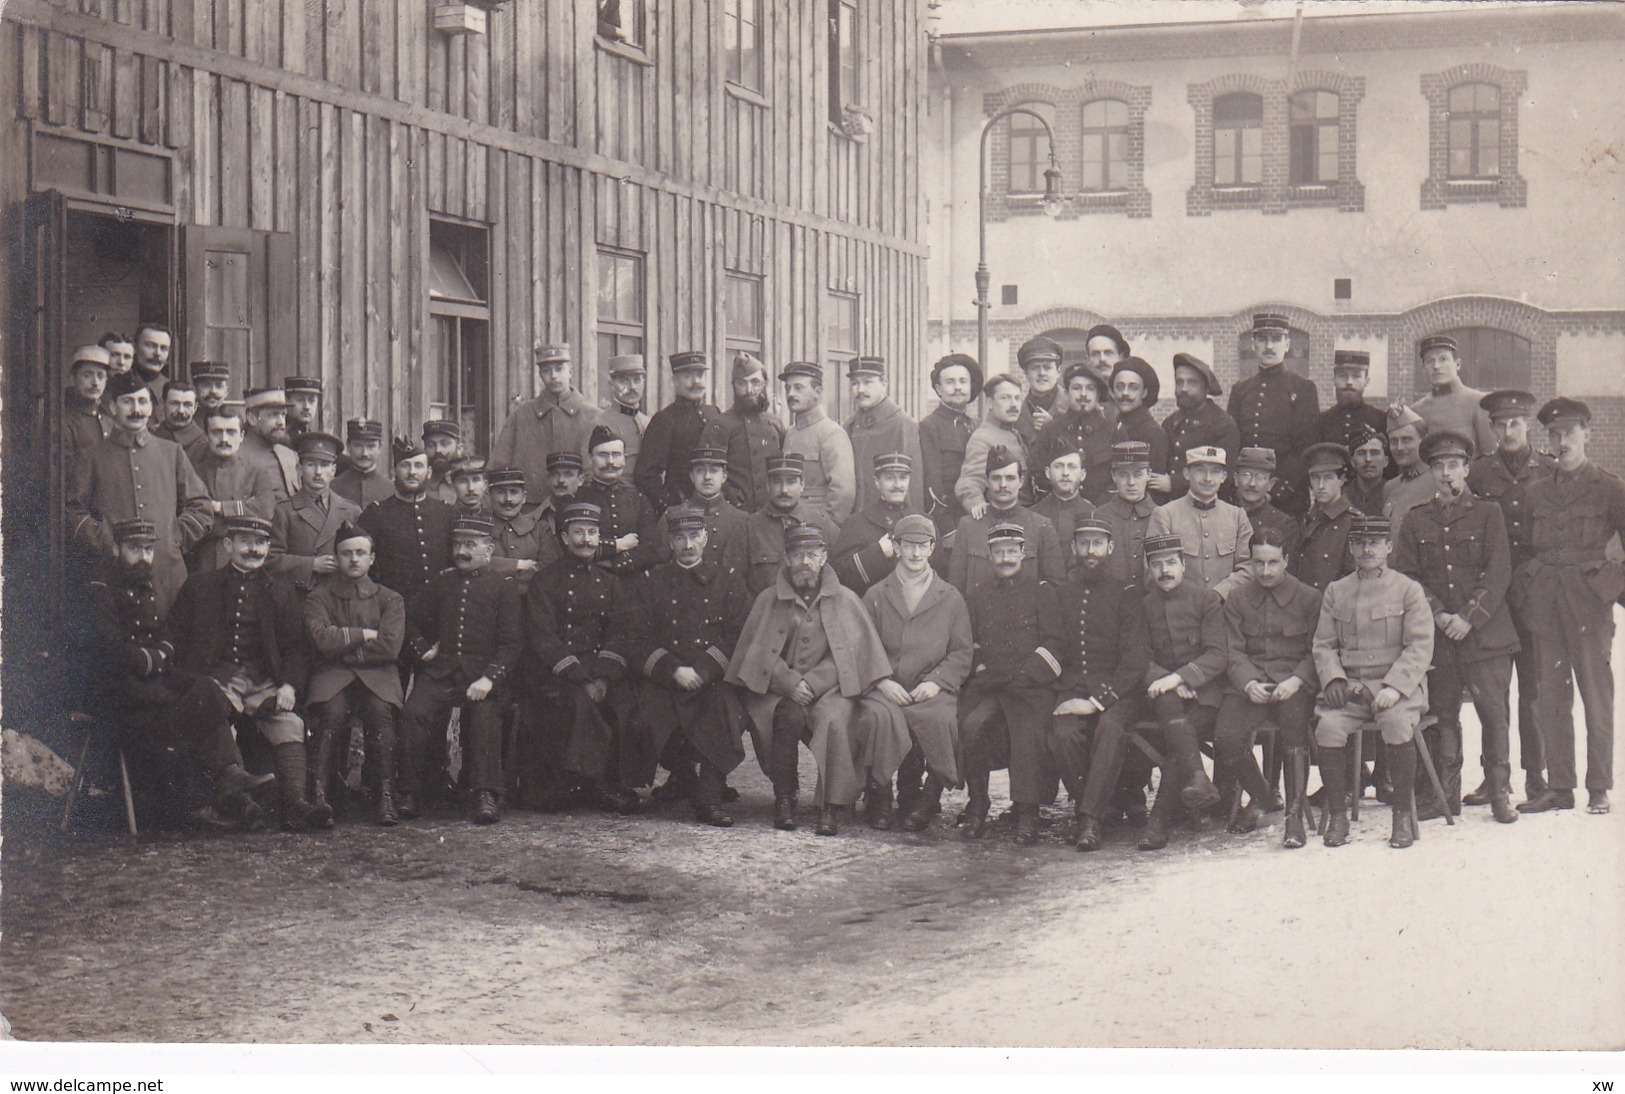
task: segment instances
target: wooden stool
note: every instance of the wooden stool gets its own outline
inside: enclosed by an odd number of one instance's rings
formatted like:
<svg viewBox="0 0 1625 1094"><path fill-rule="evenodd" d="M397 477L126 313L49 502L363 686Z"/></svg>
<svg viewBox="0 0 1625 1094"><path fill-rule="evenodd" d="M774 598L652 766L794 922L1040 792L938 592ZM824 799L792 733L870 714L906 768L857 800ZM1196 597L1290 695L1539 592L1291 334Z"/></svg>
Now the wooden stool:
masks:
<svg viewBox="0 0 1625 1094"><path fill-rule="evenodd" d="M69 713L69 721L84 728L59 827L65 833L69 828L76 800L87 778L87 761L92 740L97 728L96 720L90 715L79 711ZM139 838L131 784L124 749L115 746L114 750L117 756L128 832L132 839Z"/></svg>
<svg viewBox="0 0 1625 1094"><path fill-rule="evenodd" d="M1273 761L1283 756L1283 752L1279 747L1279 727L1274 721L1267 721L1255 727L1249 732L1248 747L1249 753L1258 745L1260 736L1264 738L1264 764L1267 769ZM1228 825L1233 825L1240 810L1242 789L1238 781L1231 793L1228 815ZM1307 830L1317 828L1314 815L1305 792L1299 803L1299 811ZM1305 751L1305 762L1309 763L1309 753Z"/></svg>
<svg viewBox="0 0 1625 1094"><path fill-rule="evenodd" d="M1413 739L1416 745L1420 762L1441 803L1446 800L1442 785L1423 735L1423 730L1436 724L1436 719L1425 717L1418 726ZM1367 732L1378 732L1375 728L1363 730L1354 737L1354 769L1357 773L1363 771L1363 738ZM1351 810L1351 820L1358 820L1362 793L1355 793ZM1413 825L1420 839L1420 830L1413 789L1411 810ZM1451 827L1456 823L1447 807L1445 811L1445 818Z"/></svg>

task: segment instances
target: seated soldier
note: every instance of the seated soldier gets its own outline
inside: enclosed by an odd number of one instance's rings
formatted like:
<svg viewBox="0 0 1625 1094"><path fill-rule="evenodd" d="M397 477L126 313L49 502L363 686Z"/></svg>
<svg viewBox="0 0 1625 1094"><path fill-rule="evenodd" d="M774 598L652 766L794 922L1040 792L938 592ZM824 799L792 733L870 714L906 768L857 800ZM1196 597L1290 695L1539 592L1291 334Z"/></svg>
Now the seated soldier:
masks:
<svg viewBox="0 0 1625 1094"><path fill-rule="evenodd" d="M1050 714L1055 705L1054 688L1061 671L1058 653L1067 643L1058 590L1023 563L1025 531L1018 523L997 523L985 533L993 577L972 587L967 599L976 645L975 666L958 705L959 729L969 801L960 821L967 839L984 835L990 806L988 777L993 769L1008 767L1016 820L1016 844L1026 846L1037 842L1040 805L1055 792L1046 753ZM965 518L961 521L959 549L967 548Z"/></svg>
<svg viewBox="0 0 1625 1094"><path fill-rule="evenodd" d="M200 766L214 782L214 803L191 812L196 819L218 826L263 827L263 813L245 791L271 780L272 776L252 777L246 773L230 725L231 708L222 690L206 677L177 669L175 649L158 609L151 571L157 536L153 522L133 517L115 522L112 529L117 555L101 561L90 585L89 612L75 619L87 624L77 644L89 677L88 707L121 748L145 754L177 753Z"/></svg>
<svg viewBox="0 0 1625 1094"><path fill-rule="evenodd" d="M582 792L607 809L629 816L639 810L642 799L629 785L637 776L635 755L621 740L631 718L630 689L624 686L628 668L627 651L638 641L635 606L617 575L594 562L600 555L600 508L588 501L566 503L559 519L564 551L562 559L537 574L524 598L524 625L530 693L519 739L521 798L531 808L557 808Z"/></svg>
<svg viewBox="0 0 1625 1094"><path fill-rule="evenodd" d="M681 507L702 512L706 521L707 535L706 556L708 561L727 573L743 576L746 569L746 514L725 498L723 491L729 476L726 450L719 447L701 446L695 448L690 458L689 478L691 490ZM673 556L667 523L663 514L657 525L656 552L661 561L670 561Z"/></svg>
<svg viewBox="0 0 1625 1094"><path fill-rule="evenodd" d="M672 560L656 566L632 591L640 614L635 628L642 640L632 662L638 666L636 716L628 735L641 737L643 757L638 785L652 783L657 759L673 772L672 795L684 788L701 823L730 828L734 821L721 807L728 774L743 760L744 715L734 691L722 682L751 604L743 579L707 555L706 511L679 505L662 514Z"/></svg>
<svg viewBox="0 0 1625 1094"><path fill-rule="evenodd" d="M304 603L305 626L316 654L306 699L314 722L311 802L318 805L326 803L334 766L334 753L348 751L348 728L351 711L359 713L376 784L376 815L379 825L394 825L398 818L393 794L396 721L404 700L397 663L405 634L406 605L403 596L374 582L369 575L375 556L372 535L347 521L334 536L338 571L316 583Z"/></svg>
<svg viewBox="0 0 1625 1094"><path fill-rule="evenodd" d="M310 665L299 594L290 584L274 581L265 568L271 541L271 522L255 516L227 518L227 566L191 576L182 587L169 620L181 671L211 676L221 686L235 713L246 717L272 749L282 807L282 827L291 830L332 827L331 807L306 801L307 760L305 723L296 712Z"/></svg>
<svg viewBox="0 0 1625 1094"><path fill-rule="evenodd" d="M1426 676L1433 654L1435 623L1423 586L1387 566L1392 547L1391 522L1383 517L1356 517L1349 538L1357 571L1332 582L1325 591L1313 644L1314 666L1324 688L1315 709L1320 769L1326 787L1325 808L1331 811L1323 843L1335 848L1348 840L1349 771L1344 752L1350 735L1373 726L1381 731L1393 786L1391 847L1408 848L1416 838L1411 819L1416 769L1415 733L1428 705Z"/></svg>
<svg viewBox="0 0 1625 1094"><path fill-rule="evenodd" d="M553 524L551 505L529 504L525 473L519 469L494 469L488 472L489 492L497 552L492 564L493 572L515 575L522 594L537 571L559 559L561 551Z"/></svg>
<svg viewBox="0 0 1625 1094"><path fill-rule="evenodd" d="M1185 556L1179 535L1147 536L1143 544L1151 587L1143 598L1151 658L1144 677L1153 715L1160 729L1163 757L1162 776L1147 827L1137 847L1142 850L1158 850L1166 846L1177 794L1194 820L1221 796L1205 772L1199 750L1200 742L1211 737L1223 695L1228 657L1221 600L1216 592L1186 578Z"/></svg>
<svg viewBox="0 0 1625 1094"><path fill-rule="evenodd" d="M831 553L831 564L842 583L860 595L892 572L899 563L893 531L898 521L907 514L919 511L909 501L913 467L912 457L904 453L883 454L873 457L873 486L868 503L853 513L843 525Z"/></svg>
<svg viewBox="0 0 1625 1094"><path fill-rule="evenodd" d="M978 507L981 515L962 517L955 533L955 543L948 578L968 599L976 587L995 578L996 568L992 565L990 531L995 525L1009 523L1023 527L1024 557L1034 560L1035 578L1058 584L1065 579L1067 563L1061 552L1054 524L1018 502L1026 470L1019 457L1006 447L995 446L986 450L985 465L985 504Z"/></svg>
<svg viewBox="0 0 1625 1094"><path fill-rule="evenodd" d="M1306 839L1302 817L1308 770L1308 732L1317 687L1311 645L1321 606L1320 593L1287 573L1287 537L1280 528L1265 526L1253 538L1248 580L1230 592L1223 602L1228 644L1228 674L1233 690L1224 697L1218 715L1215 744L1215 762L1231 771L1249 795L1249 804L1237 817L1233 831L1253 831L1266 813L1281 808L1254 760L1248 736L1267 720L1275 722L1286 761L1288 797L1283 848L1302 848Z"/></svg>
<svg viewBox="0 0 1625 1094"><path fill-rule="evenodd" d="M462 708L461 730L464 759L474 797L474 823L491 825L501 818L498 796L503 787L501 724L508 697L506 681L518 661L522 646L517 585L513 578L493 573L489 567L495 551L492 523L487 519L463 516L451 528L453 567L443 571L407 605L406 642L420 663L401 720L399 815L415 817L425 801L425 778L439 774L445 754L448 720L453 706Z"/></svg>
<svg viewBox="0 0 1625 1094"><path fill-rule="evenodd" d="M823 532L827 543L833 543L837 535L835 526L822 511L813 509L802 502L804 457L798 454L768 457L766 462L767 504L749 515L746 526L747 588L752 597L773 586L782 568L786 533L789 529L807 523L817 524Z"/></svg>
<svg viewBox="0 0 1625 1094"><path fill-rule="evenodd" d="M940 811L942 790L958 784L957 696L971 670L974 647L969 612L961 594L934 572L931 563L936 541L936 525L923 514L909 514L898 520L890 532L897 567L866 591L863 598L892 666L892 676L876 685L879 691L902 709L913 743L898 772L897 807L905 812L901 825L908 831L923 831ZM875 828L888 829L893 822L888 789L871 791L869 821Z"/></svg>
<svg viewBox="0 0 1625 1094"><path fill-rule="evenodd" d="M908 728L901 710L872 689L892 673L882 642L856 594L841 586L828 562L828 547L821 528L802 524L787 532L783 566L773 586L758 595L737 644L726 679L748 693L743 697L759 762L773 783L775 799L774 827L795 830L798 742L806 741L817 763L819 816L815 830L817 835L836 836L841 813L866 787L889 785L910 746Z"/></svg>
<svg viewBox="0 0 1625 1094"><path fill-rule="evenodd" d="M1061 589L1063 623L1068 627L1060 652L1063 668L1051 724L1051 749L1060 775L1073 801L1076 824L1074 839L1078 851L1096 851L1101 845L1101 827L1121 774L1128 735L1144 712L1142 683L1150 657L1144 617L1144 594L1138 587L1114 577L1107 563L1114 549L1111 525L1098 517L1084 517L1074 527L1072 543L1074 558L1070 581Z"/></svg>

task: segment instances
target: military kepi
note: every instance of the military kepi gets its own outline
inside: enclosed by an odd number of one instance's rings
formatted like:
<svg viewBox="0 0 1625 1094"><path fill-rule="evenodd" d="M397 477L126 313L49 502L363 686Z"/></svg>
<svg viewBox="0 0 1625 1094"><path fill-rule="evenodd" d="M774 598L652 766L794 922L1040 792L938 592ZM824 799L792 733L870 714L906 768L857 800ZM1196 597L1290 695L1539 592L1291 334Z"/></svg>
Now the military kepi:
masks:
<svg viewBox="0 0 1625 1094"><path fill-rule="evenodd" d="M805 377L822 384L823 376L822 366L814 362L802 361L794 361L785 365L778 378L782 381L787 381L796 377Z"/></svg>
<svg viewBox="0 0 1625 1094"><path fill-rule="evenodd" d="M493 537L495 533L494 523L486 517L468 515L458 517L452 528L451 533L452 537Z"/></svg>
<svg viewBox="0 0 1625 1094"><path fill-rule="evenodd" d="M270 538L272 530L271 521L257 516L249 515L225 517L225 526L228 534L234 534L243 533Z"/></svg>
<svg viewBox="0 0 1625 1094"><path fill-rule="evenodd" d="M152 521L141 518L127 518L113 522L112 533L115 542L120 543L128 542L144 544L155 544L157 539L156 524Z"/></svg>
<svg viewBox="0 0 1625 1094"><path fill-rule="evenodd" d="M1290 333L1290 322L1286 316L1276 313L1255 313L1252 317L1252 331L1254 335L1278 333L1285 334Z"/></svg>
<svg viewBox="0 0 1625 1094"><path fill-rule="evenodd" d="M1454 338L1444 335L1431 335L1421 340L1418 347L1419 356L1424 357L1431 351L1437 349L1447 349L1453 354L1459 353L1457 343Z"/></svg>
<svg viewBox="0 0 1625 1094"><path fill-rule="evenodd" d="M870 376L884 378L885 374L885 362L883 358L876 356L860 356L852 361L848 368L848 378L852 379L864 376Z"/></svg>
<svg viewBox="0 0 1625 1094"><path fill-rule="evenodd" d="M912 472L912 458L904 453L888 453L876 455L873 460L873 473L877 475L883 472L892 471Z"/></svg>
<svg viewBox="0 0 1625 1094"><path fill-rule="evenodd" d="M666 516L668 532L693 532L705 530L705 513L702 509L680 506L669 509Z"/></svg>
<svg viewBox="0 0 1625 1094"><path fill-rule="evenodd" d="M1352 520L1349 533L1351 537L1387 537L1392 535L1392 524L1389 518L1378 516L1370 516L1359 514Z"/></svg>
<svg viewBox="0 0 1625 1094"><path fill-rule="evenodd" d="M578 471L584 470L584 462L580 454L574 451L560 451L551 453L546 457L545 466L548 472L571 469Z"/></svg>
<svg viewBox="0 0 1625 1094"><path fill-rule="evenodd" d="M521 468L497 468L489 471L488 476L488 483L493 489L502 486L514 486L525 487L527 483L525 473Z"/></svg>
<svg viewBox="0 0 1625 1094"><path fill-rule="evenodd" d="M1361 370L1368 371L1370 366L1370 354L1364 351L1348 350L1334 350L1333 370Z"/></svg>
<svg viewBox="0 0 1625 1094"><path fill-rule="evenodd" d="M777 476L803 476L805 471L805 458L800 454L794 453L768 457L766 461L766 475L770 478Z"/></svg>
<svg viewBox="0 0 1625 1094"><path fill-rule="evenodd" d="M383 426L380 421L369 419L348 419L346 423L346 437L348 441L372 440L381 442L384 433Z"/></svg>
<svg viewBox="0 0 1625 1094"><path fill-rule="evenodd" d="M703 370L709 367L707 356L703 351L685 351L671 354L669 358L669 366L673 373L686 370Z"/></svg>
<svg viewBox="0 0 1625 1094"><path fill-rule="evenodd" d="M1120 468L1131 469L1150 466L1150 447L1147 442L1135 441L1124 441L1111 444L1111 466L1115 469Z"/></svg>
<svg viewBox="0 0 1625 1094"><path fill-rule="evenodd" d="M600 524L602 508L590 502L580 501L571 501L564 506L560 519L561 527L575 522L590 523L594 525Z"/></svg>
<svg viewBox="0 0 1625 1094"><path fill-rule="evenodd" d="M1242 469L1265 470L1273 473L1277 467L1276 454L1272 448L1262 447L1243 447L1238 454L1237 465L1238 470Z"/></svg>
<svg viewBox="0 0 1625 1094"><path fill-rule="evenodd" d="M1008 522L1000 522L993 525L987 533L987 541L990 546L1002 543L1024 544L1026 535L1024 527L1018 523Z"/></svg>
<svg viewBox="0 0 1625 1094"><path fill-rule="evenodd" d="M817 525L804 523L795 525L788 529L785 534L785 546L787 551L797 548L823 548L827 546L822 529Z"/></svg>
<svg viewBox="0 0 1625 1094"><path fill-rule="evenodd" d="M1155 554L1173 552L1181 552L1183 548L1182 539L1178 534L1164 534L1162 535L1146 536L1143 541L1144 554L1148 558Z"/></svg>

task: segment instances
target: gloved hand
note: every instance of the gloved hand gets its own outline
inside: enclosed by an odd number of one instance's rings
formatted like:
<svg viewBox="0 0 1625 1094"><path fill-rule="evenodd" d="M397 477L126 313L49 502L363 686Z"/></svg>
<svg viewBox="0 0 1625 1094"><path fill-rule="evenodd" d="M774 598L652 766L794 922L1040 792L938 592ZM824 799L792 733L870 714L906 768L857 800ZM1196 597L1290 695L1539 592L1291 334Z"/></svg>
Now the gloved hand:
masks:
<svg viewBox="0 0 1625 1094"><path fill-rule="evenodd" d="M1345 679L1336 679L1326 685L1322 697L1327 706L1333 709L1341 709L1347 704L1349 685Z"/></svg>

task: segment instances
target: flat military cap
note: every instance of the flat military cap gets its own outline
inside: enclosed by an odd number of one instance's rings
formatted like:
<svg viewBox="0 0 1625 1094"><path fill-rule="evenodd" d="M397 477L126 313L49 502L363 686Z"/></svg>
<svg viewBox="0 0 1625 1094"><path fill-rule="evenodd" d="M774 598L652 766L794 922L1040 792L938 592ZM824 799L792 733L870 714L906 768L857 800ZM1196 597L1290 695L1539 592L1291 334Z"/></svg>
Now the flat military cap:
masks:
<svg viewBox="0 0 1625 1094"><path fill-rule="evenodd" d="M686 351L671 354L668 359L670 370L675 373L679 371L710 368L707 356L703 351Z"/></svg>
<svg viewBox="0 0 1625 1094"><path fill-rule="evenodd" d="M647 372L643 354L629 354L609 357L607 362L608 374L613 375L641 374Z"/></svg>
<svg viewBox="0 0 1625 1094"><path fill-rule="evenodd" d="M1431 351L1437 349L1447 349L1453 354L1459 354L1458 345L1454 338L1444 335L1431 335L1422 339L1418 347L1419 357L1424 357Z"/></svg>
<svg viewBox="0 0 1625 1094"><path fill-rule="evenodd" d="M1370 355L1367 351L1347 350L1334 350L1333 371L1341 369L1369 371L1370 363Z"/></svg>
<svg viewBox="0 0 1625 1094"><path fill-rule="evenodd" d="M322 462L336 462L344 446L342 441L336 436L321 431L307 431L294 439L293 446L301 460L310 459Z"/></svg>
<svg viewBox="0 0 1625 1094"><path fill-rule="evenodd" d="M352 539L363 538L373 541L372 534L346 519L341 525L334 538L334 546L337 547Z"/></svg>
<svg viewBox="0 0 1625 1094"><path fill-rule="evenodd" d="M825 548L827 544L822 529L816 524L803 523L791 526L785 533L785 547L787 552L796 548Z"/></svg>
<svg viewBox="0 0 1625 1094"><path fill-rule="evenodd" d="M262 387L248 390L245 394L244 401L245 410L250 412L265 409L287 409L288 404L284 390L279 387Z"/></svg>
<svg viewBox="0 0 1625 1094"><path fill-rule="evenodd" d="M1189 467L1204 463L1217 465L1223 467L1227 466L1227 454L1224 449L1209 445L1191 448L1185 453L1185 464Z"/></svg>
<svg viewBox="0 0 1625 1094"><path fill-rule="evenodd" d="M858 356L849 365L847 374L849 379L865 376L872 376L884 378L886 371L885 359L877 356Z"/></svg>
<svg viewBox="0 0 1625 1094"><path fill-rule="evenodd" d="M536 365L541 365L572 361L569 343L542 343L535 346L533 352L533 360Z"/></svg>
<svg viewBox="0 0 1625 1094"><path fill-rule="evenodd" d="M701 509L679 505L668 510L666 516L668 532L690 532L706 530L705 511Z"/></svg>
<svg viewBox="0 0 1625 1094"><path fill-rule="evenodd" d="M571 469L579 471L584 470L584 460L578 452L572 451L561 451L548 454L545 461L545 467L548 472L567 469Z"/></svg>
<svg viewBox="0 0 1625 1094"><path fill-rule="evenodd" d="M304 376L292 376L284 378L283 387L284 391L288 393L297 392L320 395L323 391L323 383L320 378Z"/></svg>
<svg viewBox="0 0 1625 1094"><path fill-rule="evenodd" d="M427 454L419 439L406 436L400 436L393 439L391 443L391 454L392 464L398 464L406 460Z"/></svg>
<svg viewBox="0 0 1625 1094"><path fill-rule="evenodd" d="M74 351L70 365L70 373L82 365L96 366L105 369L110 368L111 356L105 348L98 345L86 345L79 347Z"/></svg>
<svg viewBox="0 0 1625 1094"><path fill-rule="evenodd" d="M873 459L873 473L877 475L887 471L896 471L913 472L912 458L904 453L888 453L876 455Z"/></svg>
<svg viewBox="0 0 1625 1094"><path fill-rule="evenodd" d="M611 429L602 424L598 424L593 427L589 436L588 448L589 452L593 452L603 445L615 442L620 442L624 444L623 438Z"/></svg>
<svg viewBox="0 0 1625 1094"><path fill-rule="evenodd" d="M1330 470L1341 471L1346 470L1350 454L1345 446L1332 442L1322 442L1309 446L1304 453L1306 472Z"/></svg>
<svg viewBox="0 0 1625 1094"><path fill-rule="evenodd" d="M1290 322L1286 316L1278 313L1255 313L1252 317L1252 331L1254 335L1275 333L1286 334L1290 332Z"/></svg>
<svg viewBox="0 0 1625 1094"><path fill-rule="evenodd" d="M1058 342L1045 336L1038 336L1024 342L1017 351L1017 359L1020 366L1025 368L1032 364L1044 361L1059 362L1063 356L1062 348Z"/></svg>
<svg viewBox="0 0 1625 1094"><path fill-rule="evenodd" d="M1150 447L1147 442L1133 441L1122 441L1111 444L1111 465L1114 469L1122 468L1150 467Z"/></svg>
<svg viewBox="0 0 1625 1094"><path fill-rule="evenodd" d="M898 520L892 530L891 535L894 540L902 541L906 540L918 542L935 542L937 535L936 529L931 519L921 514L907 514Z"/></svg>
<svg viewBox="0 0 1625 1094"><path fill-rule="evenodd" d="M1537 416L1540 424L1548 428L1577 422L1583 425L1588 425L1591 419L1591 413L1587 404L1583 401L1562 396L1557 396L1542 406Z"/></svg>
<svg viewBox="0 0 1625 1094"><path fill-rule="evenodd" d="M1473 441L1466 435L1456 430L1441 430L1433 433L1421 441L1419 448L1420 457L1423 462L1431 464L1436 460L1454 456L1471 461L1473 454Z"/></svg>
<svg viewBox="0 0 1625 1094"><path fill-rule="evenodd" d="M246 534L260 536L270 539L272 529L271 521L254 515L226 516L225 523L227 534Z"/></svg>
<svg viewBox="0 0 1625 1094"><path fill-rule="evenodd" d="M453 525L451 532L452 537L494 537L495 531L494 523L488 518L477 516L466 515L459 516Z"/></svg>
<svg viewBox="0 0 1625 1094"><path fill-rule="evenodd" d="M141 518L126 518L114 522L112 528L113 539L117 543L130 542L148 544L156 544L157 532L155 522Z"/></svg>
<svg viewBox="0 0 1625 1094"><path fill-rule="evenodd" d="M1499 389L1488 393L1480 399L1480 407L1484 409L1492 420L1501 420L1518 417L1534 417L1537 399L1532 393L1516 389Z"/></svg>
<svg viewBox="0 0 1625 1094"><path fill-rule="evenodd" d="M423 423L422 430L422 435L425 440L436 435L447 436L457 440L461 440L461 428L458 423L447 420L428 420Z"/></svg>
<svg viewBox="0 0 1625 1094"><path fill-rule="evenodd" d="M1351 523L1349 533L1350 537L1387 537L1392 535L1392 524L1389 518L1380 516L1370 516L1362 514L1356 514Z"/></svg>
<svg viewBox="0 0 1625 1094"><path fill-rule="evenodd" d="M1421 416L1407 406L1397 403L1389 406L1386 412L1386 432L1392 434L1408 426L1421 425L1424 421Z"/></svg>
<svg viewBox="0 0 1625 1094"><path fill-rule="evenodd" d="M208 360L198 360L190 363L189 370L191 378L194 383L205 381L230 380L230 367L227 363Z"/></svg>
<svg viewBox="0 0 1625 1094"><path fill-rule="evenodd" d="M1113 536L1113 530L1110 523L1098 517L1090 516L1079 518L1074 525L1073 530L1074 539L1086 533L1093 533L1104 534L1109 537Z"/></svg>
<svg viewBox="0 0 1625 1094"><path fill-rule="evenodd" d="M466 456L453 461L449 470L449 478L455 478L461 476L466 477L485 474L487 461L483 457L473 456Z"/></svg>
<svg viewBox="0 0 1625 1094"><path fill-rule="evenodd" d="M593 503L584 501L571 501L565 505L560 516L561 527L574 522L590 523L596 525L600 523L602 512L601 507Z"/></svg>
<svg viewBox="0 0 1625 1094"><path fill-rule="evenodd" d="M1064 388L1069 388L1073 380L1080 378L1086 379L1095 387L1098 400L1103 403L1109 398L1109 392L1105 381L1087 363L1079 362L1067 367L1063 375L1062 384Z"/></svg>
<svg viewBox="0 0 1625 1094"><path fill-rule="evenodd" d="M1177 534L1169 534L1146 536L1143 541L1143 547L1144 555L1148 558L1155 554L1174 552L1182 552L1183 546L1181 537Z"/></svg>
<svg viewBox="0 0 1625 1094"><path fill-rule="evenodd" d="M692 450L689 462L691 466L706 465L719 465L726 466L728 462L727 450L722 447L705 445L696 447Z"/></svg>
<svg viewBox="0 0 1625 1094"><path fill-rule="evenodd" d="M789 453L778 456L768 457L766 461L766 475L770 478L777 476L803 476L805 469L805 459L801 454Z"/></svg>
<svg viewBox="0 0 1625 1094"><path fill-rule="evenodd" d="M1098 324L1088 329L1085 338L1085 347L1097 337L1106 337L1113 342L1120 356L1125 358L1129 356L1131 351L1128 343L1117 327L1110 324Z"/></svg>
<svg viewBox="0 0 1625 1094"><path fill-rule="evenodd" d="M1275 452L1273 448L1261 447L1244 447L1238 452L1237 465L1237 470L1244 469L1265 470L1273 473L1277 467L1277 461Z"/></svg>
<svg viewBox="0 0 1625 1094"><path fill-rule="evenodd" d="M1172 362L1175 369L1183 367L1195 371L1201 375L1206 386L1208 395L1217 397L1222 394L1221 384L1211 366L1206 362L1190 354L1184 353L1176 353L1173 357Z"/></svg>
<svg viewBox="0 0 1625 1094"><path fill-rule="evenodd" d="M107 397L112 401L122 396L131 395L147 390L146 381L132 369L123 373L117 373L110 376L106 393Z"/></svg>
<svg viewBox="0 0 1625 1094"><path fill-rule="evenodd" d="M489 486L494 488L501 486L512 486L527 487L526 473L520 468L496 468L488 471L487 475Z"/></svg>
<svg viewBox="0 0 1625 1094"><path fill-rule="evenodd" d="M807 377L822 384L823 376L823 369L818 363L806 361L794 361L787 364L778 376L778 380L785 381L795 377Z"/></svg>
<svg viewBox="0 0 1625 1094"><path fill-rule="evenodd" d="M1131 356L1115 365L1112 374L1113 383L1119 374L1127 372L1138 376L1144 385L1146 393L1142 406L1149 407L1155 404L1160 396L1160 381L1153 367L1141 358Z"/></svg>
<svg viewBox="0 0 1625 1094"><path fill-rule="evenodd" d="M384 433L383 424L379 421L371 419L358 419L347 419L346 426L346 438L351 441L360 440L376 440L381 441Z"/></svg>
<svg viewBox="0 0 1625 1094"><path fill-rule="evenodd" d="M1026 536L1025 529L1021 524L1012 522L997 522L987 531L987 541L990 546L1001 542L1006 543L1024 544Z"/></svg>
<svg viewBox="0 0 1625 1094"><path fill-rule="evenodd" d="M991 474L992 472L1014 464L1020 464L1020 457L1002 445L996 445L991 447L987 453L984 467L985 473Z"/></svg>

